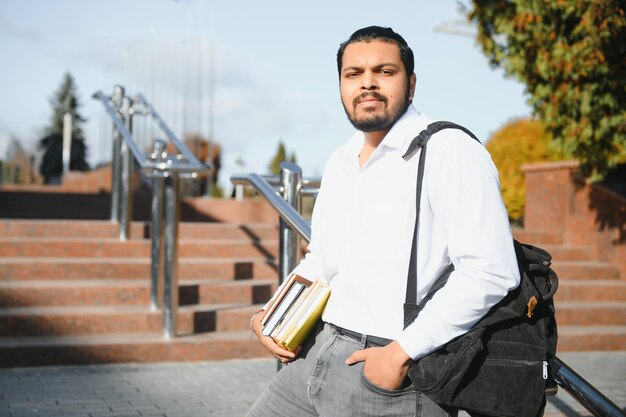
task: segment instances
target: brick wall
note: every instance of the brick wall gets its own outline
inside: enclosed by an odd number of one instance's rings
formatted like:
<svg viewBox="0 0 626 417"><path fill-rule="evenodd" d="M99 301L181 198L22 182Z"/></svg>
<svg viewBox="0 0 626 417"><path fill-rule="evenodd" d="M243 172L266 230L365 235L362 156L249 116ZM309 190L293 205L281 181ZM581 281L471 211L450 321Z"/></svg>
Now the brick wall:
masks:
<svg viewBox="0 0 626 417"><path fill-rule="evenodd" d="M524 221L526 230L542 230L562 233L565 244L587 246L594 253L594 257L600 261L613 262L619 265L622 277L626 277L626 198L598 184L591 184L580 175L577 161L531 164L522 167L525 174L526 190L526 209Z"/></svg>

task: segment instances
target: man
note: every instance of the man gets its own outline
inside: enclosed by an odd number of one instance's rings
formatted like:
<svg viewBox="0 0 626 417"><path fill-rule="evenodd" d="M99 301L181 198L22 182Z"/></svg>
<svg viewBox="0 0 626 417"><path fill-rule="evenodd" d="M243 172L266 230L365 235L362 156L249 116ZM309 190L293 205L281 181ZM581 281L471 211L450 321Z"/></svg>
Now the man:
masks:
<svg viewBox="0 0 626 417"><path fill-rule="evenodd" d="M413 324L403 330L403 307L415 214L415 191L419 150L408 158L403 158L412 139L433 121L418 113L411 105L417 79L413 71L413 54L403 38L391 29L373 26L358 30L340 46L337 56L341 97L347 116L357 130L351 139L332 154L324 170L323 181L312 219L312 238L307 255L294 272L311 280L320 279L329 282L331 294L318 329L295 354L285 350L259 333L263 310L252 319L252 328L262 342L282 363L290 363L279 372L249 412L249 416L425 416L432 417L456 415L456 410L443 409L411 386L407 373L410 364L468 330L519 282L519 277L508 218L500 196L497 172L488 154L480 144L459 130L449 129L439 133L430 141L422 191L418 240L418 300L422 299L441 272L451 263L456 267L446 284L425 307Z"/></svg>

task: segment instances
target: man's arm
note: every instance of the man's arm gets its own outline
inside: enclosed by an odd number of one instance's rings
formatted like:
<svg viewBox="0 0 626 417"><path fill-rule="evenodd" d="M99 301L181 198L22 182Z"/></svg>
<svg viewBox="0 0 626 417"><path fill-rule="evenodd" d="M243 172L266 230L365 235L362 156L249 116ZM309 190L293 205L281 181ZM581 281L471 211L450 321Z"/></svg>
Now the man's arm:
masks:
<svg viewBox="0 0 626 417"><path fill-rule="evenodd" d="M449 255L455 269L447 283L424 308L414 323L406 328L398 340L383 348L372 348L356 351L345 363L352 364L364 360L364 374L370 381L383 388L396 389L400 387L411 363L467 331L513 288L520 282L508 218L501 198L497 174L488 154L478 143L458 132L454 135L439 138L429 143L426 172L423 188L422 208L427 203L432 209L432 219L444 228ZM421 240L420 244L429 244ZM430 277L432 283L436 277Z"/></svg>
<svg viewBox="0 0 626 417"><path fill-rule="evenodd" d="M513 288L519 284L519 274L508 216L501 197L497 171L487 151L479 144L458 130L449 129L440 133L441 137L435 137L429 142L423 189L422 207L431 208L433 225L443 231L449 259L455 267L446 284L427 304L415 321L403 331L398 341L405 351L414 359L419 359L456 337L465 333ZM422 277L417 278L432 283L437 277ZM429 245L421 239L419 245Z"/></svg>

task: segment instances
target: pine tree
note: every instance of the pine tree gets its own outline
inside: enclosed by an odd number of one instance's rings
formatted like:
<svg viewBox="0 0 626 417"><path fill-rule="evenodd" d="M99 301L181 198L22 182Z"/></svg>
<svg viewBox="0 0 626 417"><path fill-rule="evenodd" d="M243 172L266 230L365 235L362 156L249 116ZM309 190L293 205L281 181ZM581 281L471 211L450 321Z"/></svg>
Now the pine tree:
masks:
<svg viewBox="0 0 626 417"><path fill-rule="evenodd" d="M45 183L51 183L62 174L63 123L64 115L68 112L72 117L72 136L70 156L70 170L86 171L90 169L86 159L86 145L82 129L82 125L86 120L78 111L80 105L77 95L77 88L74 80L69 72L64 75L63 82L50 100L53 112L50 125L45 131L45 135L39 142L39 148L44 151L39 170L44 179Z"/></svg>
<svg viewBox="0 0 626 417"><path fill-rule="evenodd" d="M271 161L268 167L269 172L274 175L280 175L280 163L287 160L287 152L284 143L280 141L275 155ZM292 157L295 158L295 155L292 154Z"/></svg>

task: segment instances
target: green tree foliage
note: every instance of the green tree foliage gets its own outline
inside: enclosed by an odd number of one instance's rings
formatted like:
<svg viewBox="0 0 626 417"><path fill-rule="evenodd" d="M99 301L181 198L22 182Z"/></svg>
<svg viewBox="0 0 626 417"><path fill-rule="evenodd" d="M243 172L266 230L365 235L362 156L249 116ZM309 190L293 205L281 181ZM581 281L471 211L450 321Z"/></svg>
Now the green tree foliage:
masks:
<svg viewBox="0 0 626 417"><path fill-rule="evenodd" d="M51 183L62 174L63 166L62 158L63 138L63 119L66 112L72 115L72 136L70 156L70 170L86 171L90 169L86 159L86 146L82 129L82 124L87 120L80 115L78 108L80 104L77 97L77 88L74 80L70 73L66 73L60 86L50 100L53 112L50 125L45 131L45 135L39 142L39 147L44 151L39 170L44 179L45 183Z"/></svg>
<svg viewBox="0 0 626 417"><path fill-rule="evenodd" d="M554 143L564 154L580 160L582 172L597 181L619 163L626 162L626 19L623 0L474 0L467 17L478 25L478 41L493 66L503 68L506 74L525 82L530 104Z"/></svg>
<svg viewBox="0 0 626 417"><path fill-rule="evenodd" d="M269 172L274 175L280 174L280 163L284 161L293 162L291 163L296 163L296 156L294 151L288 158L287 155L287 151L284 142L280 141L275 155L271 161L268 167Z"/></svg>
<svg viewBox="0 0 626 417"><path fill-rule="evenodd" d="M525 204L525 191L524 176L520 166L527 163L557 160L562 159L563 155L559 151L554 151L549 148L549 141L541 122L536 120L520 119L508 123L495 133L487 142L486 147L498 169L500 180L502 195L510 218L517 221L523 217Z"/></svg>

